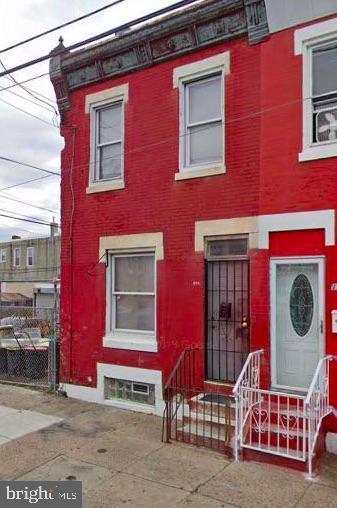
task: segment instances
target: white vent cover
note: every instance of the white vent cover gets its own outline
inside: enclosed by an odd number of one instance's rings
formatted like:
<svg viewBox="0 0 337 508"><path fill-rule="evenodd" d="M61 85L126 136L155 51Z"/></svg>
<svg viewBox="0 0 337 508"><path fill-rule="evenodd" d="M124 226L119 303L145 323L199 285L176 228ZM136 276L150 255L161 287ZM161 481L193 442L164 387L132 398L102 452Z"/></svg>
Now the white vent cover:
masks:
<svg viewBox="0 0 337 508"><path fill-rule="evenodd" d="M317 142L320 142L337 140L337 108L333 108L331 109L318 112L316 118L316 136Z"/></svg>

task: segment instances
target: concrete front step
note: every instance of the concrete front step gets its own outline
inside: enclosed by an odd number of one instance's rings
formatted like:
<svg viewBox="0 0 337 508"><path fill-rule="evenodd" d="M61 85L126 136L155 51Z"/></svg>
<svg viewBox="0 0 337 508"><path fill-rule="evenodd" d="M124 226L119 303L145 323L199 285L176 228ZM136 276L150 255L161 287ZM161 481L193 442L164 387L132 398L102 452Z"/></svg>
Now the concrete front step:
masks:
<svg viewBox="0 0 337 508"><path fill-rule="evenodd" d="M191 398L188 403L190 410L200 415L214 415L217 419L218 417L225 418L229 418L229 411L231 419L235 418L235 403L233 398L225 396L218 394L213 394L203 393Z"/></svg>

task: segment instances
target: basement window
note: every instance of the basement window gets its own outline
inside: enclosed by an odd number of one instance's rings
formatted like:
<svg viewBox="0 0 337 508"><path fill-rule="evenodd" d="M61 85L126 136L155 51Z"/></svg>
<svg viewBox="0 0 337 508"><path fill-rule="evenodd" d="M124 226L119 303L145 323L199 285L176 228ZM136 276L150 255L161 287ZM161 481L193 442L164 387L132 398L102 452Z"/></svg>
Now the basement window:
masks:
<svg viewBox="0 0 337 508"><path fill-rule="evenodd" d="M155 406L155 385L153 384L144 383L130 380L126 380L104 377L104 396L106 400L114 400L129 401L141 404L151 405Z"/></svg>

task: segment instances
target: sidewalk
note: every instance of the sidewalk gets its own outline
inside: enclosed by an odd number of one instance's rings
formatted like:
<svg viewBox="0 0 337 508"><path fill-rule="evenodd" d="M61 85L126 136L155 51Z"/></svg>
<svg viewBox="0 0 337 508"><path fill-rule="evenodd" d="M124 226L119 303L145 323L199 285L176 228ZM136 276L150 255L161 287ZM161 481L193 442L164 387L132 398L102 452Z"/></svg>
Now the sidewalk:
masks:
<svg viewBox="0 0 337 508"><path fill-rule="evenodd" d="M0 479L47 480L78 479L83 481L84 508L118 508L123 507L178 508L262 507L337 508L337 456L326 456L320 463L320 478L313 482L308 482L302 473L250 462L233 463L220 454L206 450L178 444L162 444L161 439L161 421L158 417L135 413L64 398L23 388L0 385L0 405L20 410L9 412L0 407L0 415L5 414L9 429L12 425L9 415L28 415L27 410L33 413L32 419L39 424L38 430L28 427L29 433L20 437L10 436L0 446ZM3 421L0 425L0 436L4 431ZM41 415L52 417L45 419Z"/></svg>

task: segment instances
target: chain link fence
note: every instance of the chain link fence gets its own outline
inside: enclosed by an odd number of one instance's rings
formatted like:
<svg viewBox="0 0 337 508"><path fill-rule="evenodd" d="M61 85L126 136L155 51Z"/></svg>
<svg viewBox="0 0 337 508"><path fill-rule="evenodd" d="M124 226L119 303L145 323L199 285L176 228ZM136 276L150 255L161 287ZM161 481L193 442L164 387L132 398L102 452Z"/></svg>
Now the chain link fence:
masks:
<svg viewBox="0 0 337 508"><path fill-rule="evenodd" d="M57 340L58 318L57 310L52 308L41 308L10 306L0 306L0 382L20 384L50 388L55 390L58 382L57 376L58 354Z"/></svg>

